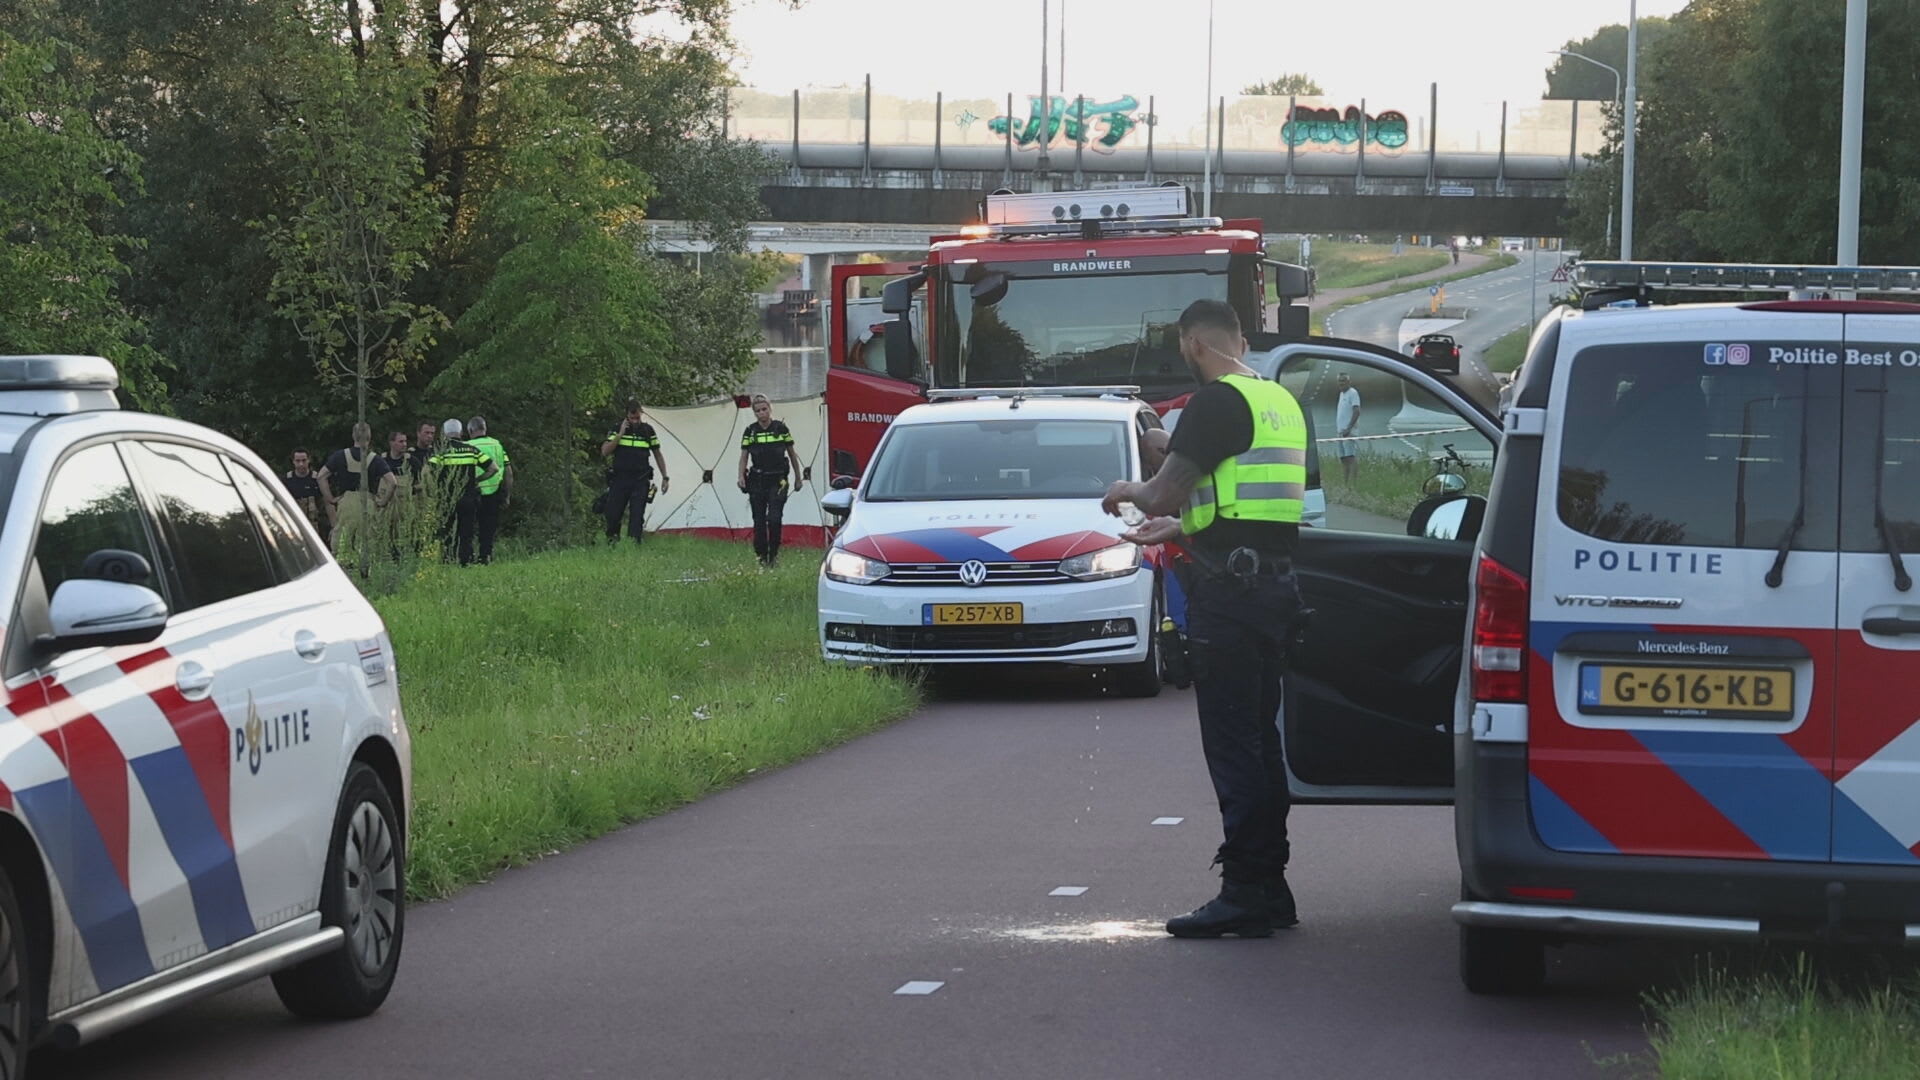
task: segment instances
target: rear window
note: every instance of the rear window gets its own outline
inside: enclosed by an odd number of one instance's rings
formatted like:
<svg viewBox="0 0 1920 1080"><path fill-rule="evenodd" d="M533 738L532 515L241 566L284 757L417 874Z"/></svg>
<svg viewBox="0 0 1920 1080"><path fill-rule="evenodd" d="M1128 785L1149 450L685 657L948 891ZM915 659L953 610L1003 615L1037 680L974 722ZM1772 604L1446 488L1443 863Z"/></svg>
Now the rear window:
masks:
<svg viewBox="0 0 1920 1080"><path fill-rule="evenodd" d="M1828 478L1837 475L1840 369L1821 365L1707 363L1708 342L1593 347L1578 352L1572 363L1565 399L1558 493L1559 515L1567 525L1590 536L1613 542L1768 549L1777 548L1786 536L1804 494L1805 517L1791 544L1797 550L1832 550L1836 541L1837 496ZM1768 344L1754 343L1751 354L1766 357Z"/></svg>
<svg viewBox="0 0 1920 1080"><path fill-rule="evenodd" d="M1128 477L1131 425L1117 420L1006 420L896 425L879 453L864 497L870 501L913 501L1023 498L1098 498L1112 482Z"/></svg>

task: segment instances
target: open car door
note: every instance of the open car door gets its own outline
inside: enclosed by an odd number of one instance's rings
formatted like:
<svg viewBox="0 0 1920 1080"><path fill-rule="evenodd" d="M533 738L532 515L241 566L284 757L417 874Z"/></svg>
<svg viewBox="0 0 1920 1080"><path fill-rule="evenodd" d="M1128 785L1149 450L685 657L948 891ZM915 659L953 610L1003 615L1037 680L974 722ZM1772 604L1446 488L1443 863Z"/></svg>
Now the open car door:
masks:
<svg viewBox="0 0 1920 1080"><path fill-rule="evenodd" d="M894 415L924 400L927 319L924 288L914 294L912 310L907 313L913 346L905 346L906 337L893 335L891 345L884 326L900 317L884 311L880 289L885 283L914 274L916 265L903 263L876 263L832 266L828 301L829 353L826 387L828 414L829 468L834 477L861 475ZM892 350L906 355L889 356Z"/></svg>
<svg viewBox="0 0 1920 1080"><path fill-rule="evenodd" d="M1316 338L1275 348L1256 368L1292 391L1311 421L1326 504L1323 524L1302 530L1294 567L1307 605L1313 612L1304 641L1290 657L1281 724L1293 797L1302 802L1449 802L1452 796L1454 716L1466 636L1474 549L1501 435L1496 416L1451 383L1408 357L1361 342Z"/></svg>

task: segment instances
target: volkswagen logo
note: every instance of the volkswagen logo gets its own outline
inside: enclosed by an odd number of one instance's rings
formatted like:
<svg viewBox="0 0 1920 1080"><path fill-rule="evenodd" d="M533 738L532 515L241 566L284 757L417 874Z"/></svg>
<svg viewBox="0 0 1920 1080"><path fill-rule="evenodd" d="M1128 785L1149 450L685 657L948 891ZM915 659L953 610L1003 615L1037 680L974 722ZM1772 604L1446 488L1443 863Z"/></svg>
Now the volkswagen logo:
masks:
<svg viewBox="0 0 1920 1080"><path fill-rule="evenodd" d="M979 560L968 560L960 565L958 572L960 583L970 587L976 587L985 583L988 572L986 564Z"/></svg>

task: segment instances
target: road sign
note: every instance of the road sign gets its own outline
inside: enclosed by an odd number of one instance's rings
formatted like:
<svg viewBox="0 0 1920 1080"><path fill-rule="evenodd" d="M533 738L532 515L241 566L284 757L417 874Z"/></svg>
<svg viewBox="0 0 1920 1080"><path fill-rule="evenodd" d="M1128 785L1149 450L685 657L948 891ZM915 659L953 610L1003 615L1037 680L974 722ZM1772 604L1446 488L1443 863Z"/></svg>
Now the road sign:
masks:
<svg viewBox="0 0 1920 1080"><path fill-rule="evenodd" d="M1475 190L1472 186L1449 185L1442 185L1437 187L1436 194L1440 196L1458 197L1463 196L1471 196L1475 194Z"/></svg>
<svg viewBox="0 0 1920 1080"><path fill-rule="evenodd" d="M1437 296L1440 291L1440 286L1436 285L1431 285L1428 290L1430 296Z"/></svg>
<svg viewBox="0 0 1920 1080"><path fill-rule="evenodd" d="M1553 273L1550 277L1550 281L1555 282L1567 282L1569 278L1567 270L1564 264L1555 269Z"/></svg>

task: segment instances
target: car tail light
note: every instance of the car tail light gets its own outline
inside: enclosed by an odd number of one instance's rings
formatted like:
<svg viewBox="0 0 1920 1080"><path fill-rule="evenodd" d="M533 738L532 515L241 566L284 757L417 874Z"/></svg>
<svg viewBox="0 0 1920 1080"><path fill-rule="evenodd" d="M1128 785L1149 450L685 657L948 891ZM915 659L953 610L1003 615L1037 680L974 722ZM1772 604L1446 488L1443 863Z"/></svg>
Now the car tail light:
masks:
<svg viewBox="0 0 1920 1080"><path fill-rule="evenodd" d="M1529 593L1527 580L1484 554L1480 559L1476 579L1476 607L1474 613L1471 674L1474 701L1490 703L1522 703L1526 700L1525 687Z"/></svg>

